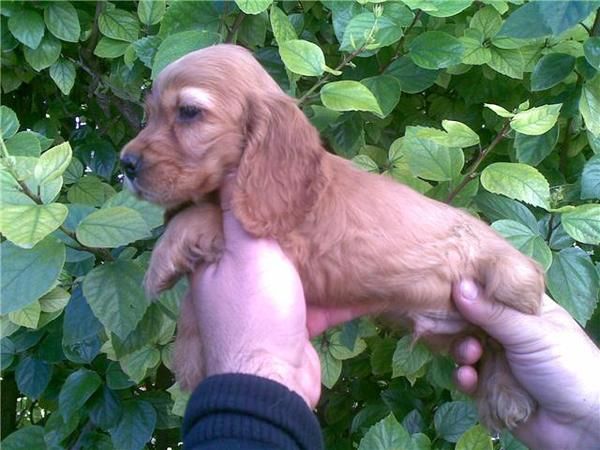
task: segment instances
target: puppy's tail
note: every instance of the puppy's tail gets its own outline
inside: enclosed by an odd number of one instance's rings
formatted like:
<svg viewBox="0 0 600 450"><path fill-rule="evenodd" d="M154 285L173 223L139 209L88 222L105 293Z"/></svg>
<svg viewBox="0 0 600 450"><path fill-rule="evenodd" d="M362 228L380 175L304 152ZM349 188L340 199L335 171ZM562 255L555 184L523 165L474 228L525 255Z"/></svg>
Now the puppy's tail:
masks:
<svg viewBox="0 0 600 450"><path fill-rule="evenodd" d="M535 314L539 312L545 285L544 280L544 273L540 265L532 259L516 251L514 252L503 252L487 259L480 266L480 279L485 288L486 297L502 303L524 313Z"/></svg>

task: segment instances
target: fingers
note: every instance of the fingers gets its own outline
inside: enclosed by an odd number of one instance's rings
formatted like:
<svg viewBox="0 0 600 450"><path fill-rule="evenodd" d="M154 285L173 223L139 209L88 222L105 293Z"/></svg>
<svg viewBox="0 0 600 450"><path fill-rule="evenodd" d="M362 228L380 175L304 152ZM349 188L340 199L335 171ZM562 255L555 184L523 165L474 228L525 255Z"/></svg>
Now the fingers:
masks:
<svg viewBox="0 0 600 450"><path fill-rule="evenodd" d="M455 370L454 375L454 381L457 388L461 391L468 394L472 394L476 391L478 382L478 375L475 369L471 366L462 366Z"/></svg>
<svg viewBox="0 0 600 450"><path fill-rule="evenodd" d="M529 316L511 308L509 308L498 302L490 301L485 297L480 287L471 280L465 279L453 286L453 297L455 304L461 315L470 322L481 327L490 335L506 346L512 343L517 343L524 338L523 334L528 328L531 329L531 318L537 316Z"/></svg>
<svg viewBox="0 0 600 450"><path fill-rule="evenodd" d="M452 355L456 362L461 365L474 365L481 358L483 351L481 344L475 337L467 337L460 340L453 346Z"/></svg>

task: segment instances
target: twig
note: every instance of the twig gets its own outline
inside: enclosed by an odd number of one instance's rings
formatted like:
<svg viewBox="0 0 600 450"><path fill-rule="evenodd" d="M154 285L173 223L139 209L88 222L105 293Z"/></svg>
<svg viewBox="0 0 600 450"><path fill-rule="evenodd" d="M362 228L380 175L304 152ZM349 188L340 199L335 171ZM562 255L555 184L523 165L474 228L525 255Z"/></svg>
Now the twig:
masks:
<svg viewBox="0 0 600 450"><path fill-rule="evenodd" d="M242 23L246 16L245 12L240 12L236 18L233 24L231 29L229 30L225 40L226 43L230 43L233 42L233 38L234 38Z"/></svg>
<svg viewBox="0 0 600 450"><path fill-rule="evenodd" d="M402 36L396 45L394 56L382 67L380 69L380 73L383 73L389 66L393 62L401 56L404 42L408 33L409 33L416 24L421 17L423 13L423 11L419 9L416 13L412 21L404 31Z"/></svg>
<svg viewBox="0 0 600 450"><path fill-rule="evenodd" d="M485 158L498 144L506 135L507 132L510 128L510 123L507 122L489 145L485 149L481 150L477 158L465 174L463 179L445 199L445 203L450 204L462 189L472 180L477 176L476 171L480 164Z"/></svg>
<svg viewBox="0 0 600 450"><path fill-rule="evenodd" d="M324 84L331 78L332 75L329 71L324 77L319 80L307 91L306 91L298 101L297 104L300 105L317 89ZM340 63L334 70L337 71L341 70L344 67L353 59L365 49L365 44L351 53L346 55Z"/></svg>

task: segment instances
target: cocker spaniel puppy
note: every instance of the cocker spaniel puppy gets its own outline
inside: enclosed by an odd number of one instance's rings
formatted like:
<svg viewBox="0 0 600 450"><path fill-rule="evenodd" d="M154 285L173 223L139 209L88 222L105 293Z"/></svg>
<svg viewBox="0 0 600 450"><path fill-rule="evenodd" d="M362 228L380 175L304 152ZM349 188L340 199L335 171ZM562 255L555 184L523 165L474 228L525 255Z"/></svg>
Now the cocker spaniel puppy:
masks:
<svg viewBox="0 0 600 450"><path fill-rule="evenodd" d="M488 297L526 313L537 314L544 289L543 272L535 262L517 251L483 222L462 211L426 197L389 178L360 171L348 161L325 151L318 133L292 99L286 95L247 50L233 45L218 45L191 53L168 66L158 77L146 102L147 127L123 149L122 164L129 185L142 197L175 212L153 253L146 279L146 288L152 296L167 288L201 262L218 260L223 244L221 211L215 195L228 171L237 170L232 204L233 212L247 231L258 237L274 237L295 264L303 282L307 303L326 305L366 305L388 317L409 319L417 336L444 335L446 343L466 329L451 301L451 285L462 277L471 277L484 286ZM477 399L482 422L494 429L513 427L528 418L535 408L534 400L512 379L502 348L490 342L481 368ZM178 330L175 360L176 373L183 388L192 389L202 377L201 346L189 294L184 302Z"/></svg>

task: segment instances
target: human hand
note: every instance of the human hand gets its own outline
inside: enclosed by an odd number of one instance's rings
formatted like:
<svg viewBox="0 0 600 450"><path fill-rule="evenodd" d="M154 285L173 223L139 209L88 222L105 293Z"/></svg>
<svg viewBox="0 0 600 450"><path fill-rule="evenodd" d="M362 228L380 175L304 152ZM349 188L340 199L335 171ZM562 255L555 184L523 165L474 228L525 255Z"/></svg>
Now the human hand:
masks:
<svg viewBox="0 0 600 450"><path fill-rule="evenodd" d="M538 409L528 421L514 430L514 434L531 448L547 450L587 449L600 448L600 383L597 378L600 373L600 351L568 313L545 294L540 315L527 315L498 303L487 301L478 287L471 280L464 280L453 288L454 301L460 313L470 322L480 327L504 346L507 358L513 374L519 382L538 403ZM455 372L455 380L458 388L467 393L473 393L477 386L477 373L474 366L481 356L483 351L480 342L471 336L458 341L453 352L459 367Z"/></svg>
<svg viewBox="0 0 600 450"><path fill-rule="evenodd" d="M221 192L225 241L225 249L220 262L197 269L192 278L192 288L195 309L203 346L203 364L207 375L230 373L245 373L265 377L281 383L297 393L314 409L320 395L321 378L319 358L309 339L334 325L351 319L367 312L365 307L342 308L307 307L300 278L294 266L274 240L253 238L242 227L229 208L232 180L230 176Z"/></svg>

